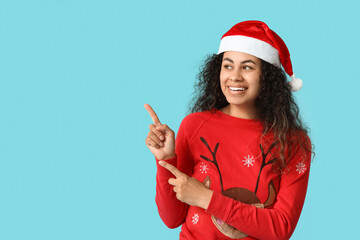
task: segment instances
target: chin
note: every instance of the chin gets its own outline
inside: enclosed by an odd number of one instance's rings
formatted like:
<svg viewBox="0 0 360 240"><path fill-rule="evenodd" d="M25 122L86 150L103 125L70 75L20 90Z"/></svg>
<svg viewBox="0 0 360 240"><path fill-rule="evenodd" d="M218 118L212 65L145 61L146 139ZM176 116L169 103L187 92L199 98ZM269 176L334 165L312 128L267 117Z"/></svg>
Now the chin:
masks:
<svg viewBox="0 0 360 240"><path fill-rule="evenodd" d="M229 105L235 106L239 106L246 105L246 101L237 99L227 98L226 98Z"/></svg>

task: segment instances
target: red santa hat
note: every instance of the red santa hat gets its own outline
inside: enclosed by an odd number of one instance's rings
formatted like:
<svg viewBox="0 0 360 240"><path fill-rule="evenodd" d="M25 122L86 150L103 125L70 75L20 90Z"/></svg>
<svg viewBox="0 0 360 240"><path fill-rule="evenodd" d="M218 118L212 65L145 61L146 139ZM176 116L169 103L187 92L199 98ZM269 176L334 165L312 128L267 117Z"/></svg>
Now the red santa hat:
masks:
<svg viewBox="0 0 360 240"><path fill-rule="evenodd" d="M249 54L259 58L280 68L283 66L284 70L291 78L290 84L292 91L297 91L301 89L302 85L302 80L294 76L290 56L290 54L286 45L282 39L264 23L260 21L244 21L235 25L227 32L222 36L218 54L227 51L237 51Z"/></svg>

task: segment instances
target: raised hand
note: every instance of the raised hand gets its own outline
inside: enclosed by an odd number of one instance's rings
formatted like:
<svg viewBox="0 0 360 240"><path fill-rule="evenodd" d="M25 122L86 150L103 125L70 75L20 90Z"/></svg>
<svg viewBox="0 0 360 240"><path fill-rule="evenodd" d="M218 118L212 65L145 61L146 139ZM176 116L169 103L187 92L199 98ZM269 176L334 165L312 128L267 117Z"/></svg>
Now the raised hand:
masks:
<svg viewBox="0 0 360 240"><path fill-rule="evenodd" d="M146 144L155 157L160 160L164 160L169 159L175 156L175 135L173 131L165 124L161 124L160 120L155 112L149 104L145 104L144 107L148 112L153 122L154 123L149 125L149 132L145 140Z"/></svg>
<svg viewBox="0 0 360 240"><path fill-rule="evenodd" d="M211 200L212 194L212 190L208 189L205 185L196 179L187 175L183 173L174 166L164 161L159 161L160 165L170 171L176 178L171 178L168 180L169 184L174 186L174 191L176 194L177 199L190 205L200 207L206 210Z"/></svg>

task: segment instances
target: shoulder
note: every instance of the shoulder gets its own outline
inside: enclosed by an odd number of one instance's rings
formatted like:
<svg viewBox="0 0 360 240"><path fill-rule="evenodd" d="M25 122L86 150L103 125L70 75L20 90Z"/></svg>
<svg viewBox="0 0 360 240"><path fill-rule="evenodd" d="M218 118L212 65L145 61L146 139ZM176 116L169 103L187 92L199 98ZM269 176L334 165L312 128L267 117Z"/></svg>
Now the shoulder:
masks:
<svg viewBox="0 0 360 240"><path fill-rule="evenodd" d="M306 149L311 151L312 147L312 144L310 138L307 133L306 131L301 130L297 130L293 136L292 135L292 140L291 142L295 143L295 147L296 145L299 149L300 148Z"/></svg>
<svg viewBox="0 0 360 240"><path fill-rule="evenodd" d="M290 165L295 165L299 161L303 163L307 163L310 164L312 157L313 150L312 148L312 144L310 138L306 132L300 130L296 132L295 136L293 136L291 143L293 144L292 149L292 156L291 160Z"/></svg>
<svg viewBox="0 0 360 240"><path fill-rule="evenodd" d="M209 111L204 111L202 112L198 112L192 113L188 115L183 119L182 123L186 123L188 124L193 123L197 123L202 122L207 120L215 114Z"/></svg>
<svg viewBox="0 0 360 240"><path fill-rule="evenodd" d="M202 112L198 112L192 113L186 116L182 121L180 125L179 132L183 132L191 138L190 136L194 135L204 124L205 123L214 116L215 113L213 113L209 111L204 111Z"/></svg>
<svg viewBox="0 0 360 240"><path fill-rule="evenodd" d="M196 128L200 126L205 122L209 120L209 119L215 114L209 111L204 111L202 112L198 112L192 113L188 115L183 119L181 123L181 127L187 127L185 128L190 129L194 130L194 128Z"/></svg>

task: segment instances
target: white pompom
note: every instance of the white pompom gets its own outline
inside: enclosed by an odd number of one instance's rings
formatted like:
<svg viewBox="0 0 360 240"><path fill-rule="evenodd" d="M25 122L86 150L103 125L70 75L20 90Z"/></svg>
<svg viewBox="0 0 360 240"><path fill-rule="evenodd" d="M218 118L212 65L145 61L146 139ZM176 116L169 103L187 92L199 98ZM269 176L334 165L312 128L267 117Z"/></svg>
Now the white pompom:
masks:
<svg viewBox="0 0 360 240"><path fill-rule="evenodd" d="M295 75L294 73L291 77L291 81L289 83L291 87L291 91L295 92L300 90L302 87L302 80L298 78L295 77Z"/></svg>

